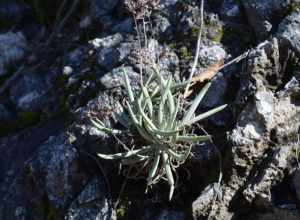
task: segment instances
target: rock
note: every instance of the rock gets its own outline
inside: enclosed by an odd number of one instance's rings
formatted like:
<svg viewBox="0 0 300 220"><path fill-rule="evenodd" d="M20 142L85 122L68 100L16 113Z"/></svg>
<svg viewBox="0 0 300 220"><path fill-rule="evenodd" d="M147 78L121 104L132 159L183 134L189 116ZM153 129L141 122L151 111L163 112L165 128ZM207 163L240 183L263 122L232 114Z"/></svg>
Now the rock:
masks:
<svg viewBox="0 0 300 220"><path fill-rule="evenodd" d="M295 144L289 145L282 145L278 147L273 154L271 159L270 159L268 164L262 169L256 177L254 181L249 184L248 183L243 191L243 195L246 200L250 203L255 199L260 201L260 206L265 207L269 207L272 203L272 198L271 191L272 187L281 182L285 176L285 175L289 175L295 172L295 168L293 165L295 158L296 148L300 148Z"/></svg>
<svg viewBox="0 0 300 220"><path fill-rule="evenodd" d="M134 22L132 18L130 17L131 18L127 18L121 21L117 21L112 28L112 31L116 33L129 34L134 32Z"/></svg>
<svg viewBox="0 0 300 220"><path fill-rule="evenodd" d="M64 57L64 66L59 68L59 73L61 74L58 78L59 84L56 83L60 101L61 106L66 110L74 111L78 108L84 105L98 92L99 88L97 87L99 83L99 79L104 73L102 69L98 68L97 61L97 55L96 51L85 45L86 46L81 46L70 52Z"/></svg>
<svg viewBox="0 0 300 220"><path fill-rule="evenodd" d="M171 210L165 209L161 211L159 215L155 218L153 219L156 220L184 220L185 218L185 217L184 213L177 210Z"/></svg>
<svg viewBox="0 0 300 220"><path fill-rule="evenodd" d="M199 56L199 61L203 66L207 67L214 64L218 62L222 62L226 57L226 52L221 46L217 45L212 45L214 46L204 46L200 49Z"/></svg>
<svg viewBox="0 0 300 220"><path fill-rule="evenodd" d="M117 18L122 17L124 16L122 16L124 12L123 2L119 0L112 0L108 1L104 0L89 0L88 3L88 12L87 16L91 19L92 23L92 27L100 28L101 31L109 33L114 29L118 32L123 32L115 29L118 24L119 28L122 21ZM120 27L125 30L129 27L127 26ZM119 5L121 7L116 7ZM126 21L125 23L122 24L126 24Z"/></svg>
<svg viewBox="0 0 300 220"><path fill-rule="evenodd" d="M159 40L160 38L165 39L172 39L172 38L174 35L172 28L173 30L173 28L168 18L165 17L160 15L157 15L153 20L152 29L151 31L154 36L158 36Z"/></svg>
<svg viewBox="0 0 300 220"><path fill-rule="evenodd" d="M176 22L176 30L178 30L177 34L183 37L188 41L192 41L190 40L193 39L192 45L194 45L199 33L199 29L201 24L201 15L200 17L201 12L200 8L195 5L187 5L185 10L179 15L178 14L180 20ZM202 28L202 44L206 46L211 46L220 42L223 36L224 32L223 28L224 24L220 19L218 14L205 12L203 16L204 16L204 22ZM193 48L194 52L196 49L194 46Z"/></svg>
<svg viewBox="0 0 300 220"><path fill-rule="evenodd" d="M243 193L244 198L250 202L255 199L261 198L270 203L271 198L269 194L271 188L278 183L283 180L284 176L294 172L293 164L295 147L295 138L292 138L297 131L300 121L292 119L298 117L300 111L299 107L293 103L291 96L285 97L280 97L276 98L273 93L260 87L255 94L254 105L250 104L244 110L237 125L245 124L242 127L235 129L232 134L231 139L236 147L233 147L233 155L240 155L234 159L234 163L238 166L243 168L246 175L253 171L247 169L263 160L266 165L266 167L260 171L257 171L252 180L245 186L246 188ZM272 132L276 135L278 150L273 149L273 156L266 161L263 157L265 151L271 148L267 142ZM240 179L240 184L245 181ZM241 133L235 133L240 129Z"/></svg>
<svg viewBox="0 0 300 220"><path fill-rule="evenodd" d="M123 39L122 35L118 34L113 35L103 38L96 38L90 41L90 45L91 44L93 45L95 49L100 49L105 48L114 47L121 43L121 42Z"/></svg>
<svg viewBox="0 0 300 220"><path fill-rule="evenodd" d="M118 60L119 54L118 50L117 50L113 48L103 48L99 54L98 57L98 64L107 71L111 70L114 67L118 64L119 58Z"/></svg>
<svg viewBox="0 0 300 220"><path fill-rule="evenodd" d="M96 50L97 54L97 61L99 66L106 71L110 71L111 70L119 64L121 64L122 60L130 53L130 45L127 44L129 43L120 43L124 40L121 34L118 33L104 38L97 38L91 41L90 42Z"/></svg>
<svg viewBox="0 0 300 220"><path fill-rule="evenodd" d="M207 108L211 108L225 104L225 98L228 87L228 77L224 76L224 74L223 73L219 73L213 78L212 83L210 88L207 92L200 104L200 107Z"/></svg>
<svg viewBox="0 0 300 220"><path fill-rule="evenodd" d="M213 200L216 194L217 184L213 184L209 185L203 190L198 198L194 201L193 200L192 209L192 214L194 219L196 219L200 216L209 216L211 211L212 211L212 206ZM201 209L198 208L201 207Z"/></svg>
<svg viewBox="0 0 300 220"><path fill-rule="evenodd" d="M160 10L164 12L164 13L172 23L175 22L175 14L178 12L176 8L179 3L180 5L180 1L178 0L160 0L159 5Z"/></svg>
<svg viewBox="0 0 300 220"><path fill-rule="evenodd" d="M272 208L274 209L264 211L264 212L253 211L247 218L244 219L249 220L284 220L282 219L291 220L298 220L300 217L300 216L297 210L292 210L292 211L284 209L276 208Z"/></svg>
<svg viewBox="0 0 300 220"><path fill-rule="evenodd" d="M114 69L110 72L104 75L100 80L105 89L110 89L122 86L125 86L125 84L123 76L123 71L126 71L130 80L133 85L137 86L139 82L140 75L134 71L132 67L126 66L128 67L119 67Z"/></svg>
<svg viewBox="0 0 300 220"><path fill-rule="evenodd" d="M93 18L100 18L101 16L109 14L113 12L114 8L118 5L119 1L120 0L113 0L109 1L103 0L89 0L89 7L90 13Z"/></svg>
<svg viewBox="0 0 300 220"><path fill-rule="evenodd" d="M2 217L6 219L12 215L15 211L20 209L25 211L17 214L25 218L36 219L47 219L47 218L62 219L65 215L71 219L77 219L83 216L98 216L107 212L108 208L107 195L106 188L94 181L90 182L92 176L90 171L83 169L82 158L79 157L78 152L70 143L71 141L70 136L64 133L50 137L47 141L38 148L35 155L30 155L30 159L16 174L10 187L4 188L6 193L1 199L0 212L4 210ZM93 201L98 204L94 208L88 209L80 206ZM12 202L11 198L18 199ZM96 209L97 214L93 215Z"/></svg>
<svg viewBox="0 0 300 220"><path fill-rule="evenodd" d="M8 33L0 34L0 76L2 76L8 73L9 73L8 68L17 65L19 61L21 61L26 53L27 48L27 44L26 40L22 34L21 32L16 33L10 32L6 32Z"/></svg>
<svg viewBox="0 0 300 220"><path fill-rule="evenodd" d="M298 202L300 202L300 173L299 169L298 169L295 174L293 180L294 187L296 194Z"/></svg>
<svg viewBox="0 0 300 220"><path fill-rule="evenodd" d="M240 16L240 11L239 6L235 0L224 0L220 11L222 16L225 17L233 18L236 17Z"/></svg>
<svg viewBox="0 0 300 220"><path fill-rule="evenodd" d="M240 83L240 88L237 94L235 102L238 105L245 105L249 97L253 94L256 87L264 86L268 88L275 88L281 86L284 76L282 71L279 71L280 66L279 47L277 38L273 38L272 41L267 41L260 43L256 49L251 51L249 55L248 66L246 71L241 72Z"/></svg>
<svg viewBox="0 0 300 220"><path fill-rule="evenodd" d="M273 17L277 17L283 16L288 6L291 4L298 2L298 0L294 0L290 1L286 0L275 0L277 1L269 0L264 1L256 0L246 0L241 2L245 10L247 18L249 22L254 29L256 34L259 39L265 39L270 33L274 24L276 24L274 20L273 21Z"/></svg>
<svg viewBox="0 0 300 220"><path fill-rule="evenodd" d="M46 143L40 147L36 158L29 164L27 172L31 175L27 177L29 181L36 181L33 186L37 192L41 191L45 193L48 200L52 207L56 209L64 209L74 198L83 186L87 183L88 175L82 171L79 164L79 160L77 150L73 146L68 143L68 140L65 134L54 137L50 137Z"/></svg>
<svg viewBox="0 0 300 220"><path fill-rule="evenodd" d="M163 9L164 8L176 5L176 3L179 1L177 0L162 0L160 1L160 5Z"/></svg>
<svg viewBox="0 0 300 220"><path fill-rule="evenodd" d="M254 201L261 201L266 206L272 206L270 193L271 189L282 181L286 175L291 175L295 170L294 162L295 148L295 139L300 123L300 108L293 99L293 94L297 94L298 83L295 83L295 79L292 79L282 91L276 93L285 95L278 95L268 87L269 80L266 76L270 73L278 73L276 69L279 64L279 58L278 41L274 38L273 41L264 43L251 53L248 59L248 69L243 73L248 76L243 79L248 82L245 86L248 87L248 95L252 94L243 106L234 129L230 133L228 137L231 144L232 158L229 166L231 176L222 187L222 196L212 211L214 219L226 219L226 216L244 216L243 209L236 208L233 213L228 209L231 204L241 203L242 199L250 204ZM207 216L207 203L203 204L199 202L198 206L194 207L195 213L201 213L196 217ZM276 147L270 146L270 142L276 142ZM240 90L246 91L242 83ZM283 77L280 73L278 79ZM269 157L265 156L269 151ZM271 69L265 67L270 65ZM270 64L275 61L275 65ZM261 169L257 169L258 164Z"/></svg>
<svg viewBox="0 0 300 220"><path fill-rule="evenodd" d="M299 21L300 17L300 11L293 13L284 19L280 24L278 29L277 36L281 39L291 47L299 54L300 52L300 25Z"/></svg>
<svg viewBox="0 0 300 220"><path fill-rule="evenodd" d="M160 57L158 64L158 65L160 68L161 74L165 75L166 76L171 75L177 80L179 80L179 59L176 53L166 46L164 46L159 48L159 53L157 57Z"/></svg>
<svg viewBox="0 0 300 220"><path fill-rule="evenodd" d="M97 147L97 148L107 152L107 149L111 149L111 143L107 134L103 132L96 129L91 123L91 118L98 118L104 123L106 127L113 128L118 121L117 115L124 111L117 97L113 97L110 93L102 92L95 98L89 101L87 105L78 109L74 113L74 124L70 127L70 131L76 136L78 141L77 145L82 145L93 142L96 140L101 140L101 148Z"/></svg>
<svg viewBox="0 0 300 220"><path fill-rule="evenodd" d="M75 74L82 68L84 61L85 55L86 57L87 49L84 47L80 47L73 50L66 55L64 59L65 64L71 67L73 71L71 71Z"/></svg>
<svg viewBox="0 0 300 220"><path fill-rule="evenodd" d="M37 217L35 212L36 208L41 211L46 202L42 198L36 203L41 202L38 205L34 204L35 198L42 196L39 190L35 191L31 189L35 187L33 182L28 182L24 179L30 178L30 173L26 173L27 167L29 163L36 158L38 149L48 139L50 135L56 136L63 128L63 122L57 118L52 118L52 119L38 126L28 129L0 139L0 172L1 170L0 179L0 219L24 219L28 218L33 219L45 219L41 216ZM38 180L42 179L42 175L37 177ZM43 162L47 163L47 160Z"/></svg>
<svg viewBox="0 0 300 220"><path fill-rule="evenodd" d="M200 11L199 7L195 7L188 5L187 6L187 10L184 11L181 16L180 19L179 23L180 27L180 33L185 35L189 33L191 29L192 29L201 23L200 16L201 11Z"/></svg>
<svg viewBox="0 0 300 220"><path fill-rule="evenodd" d="M20 80L18 80L16 84L11 87L10 92L10 98L13 103L18 110L23 111L29 111L33 112L40 111L44 108L47 103L47 93L49 88L45 81L42 77L42 73L40 76L36 73L26 73L28 74L23 74Z"/></svg>
<svg viewBox="0 0 300 220"><path fill-rule="evenodd" d="M73 68L69 66L64 66L63 71L63 75L68 76L70 76L72 74L73 70Z"/></svg>
<svg viewBox="0 0 300 220"><path fill-rule="evenodd" d="M300 89L300 77L298 80L296 77L292 77L292 79L285 85L283 90L276 93L280 97L285 97L295 94L299 93Z"/></svg>
<svg viewBox="0 0 300 220"><path fill-rule="evenodd" d="M112 210L112 204L109 204L106 193L105 187L103 183L99 179L95 177L87 184L79 195L69 208L65 217L65 219L72 220L90 219L105 220L105 219L110 220L116 219L114 210Z"/></svg>
<svg viewBox="0 0 300 220"><path fill-rule="evenodd" d="M218 14L212 13L210 13L204 16L205 21L203 31L204 42L208 42L204 44L208 46L209 45L220 44L224 34L224 27L223 29L224 24L220 19ZM198 32L197 35L195 36L198 36Z"/></svg>
<svg viewBox="0 0 300 220"><path fill-rule="evenodd" d="M118 60L119 63L125 62L125 60L132 50L134 46L133 45L131 41L130 43L130 39L128 42L124 42L120 43L120 45L116 48L118 52L119 55Z"/></svg>

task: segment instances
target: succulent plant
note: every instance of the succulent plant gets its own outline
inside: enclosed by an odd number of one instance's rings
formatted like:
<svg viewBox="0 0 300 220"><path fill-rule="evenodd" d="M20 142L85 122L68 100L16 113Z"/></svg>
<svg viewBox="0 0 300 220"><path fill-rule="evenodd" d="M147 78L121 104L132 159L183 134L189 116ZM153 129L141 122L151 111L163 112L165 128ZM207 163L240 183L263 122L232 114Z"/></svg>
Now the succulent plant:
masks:
<svg viewBox="0 0 300 220"><path fill-rule="evenodd" d="M175 184L173 175L177 168L187 160L190 154L193 144L211 139L209 135L201 136L190 133L191 125L224 109L226 104L196 116L195 112L199 104L210 87L210 83L207 83L187 108L186 112L184 108L183 97L181 90L189 82L176 83L170 75L167 80L161 75L159 69L153 65L153 71L145 83L141 82L139 89L133 90L127 74L124 69L124 82L128 95L128 99L126 102L126 110L130 124L129 129L123 130L117 130L108 128L98 119L92 120L92 124L98 129L115 135L128 132L143 139L145 144L135 149L128 150L125 152L109 155L103 154L97 154L101 158L111 160L118 159L124 165L132 165L141 164L142 167L147 169L147 185L151 186L163 179L167 181L170 187L169 200L171 200L175 188Z"/></svg>

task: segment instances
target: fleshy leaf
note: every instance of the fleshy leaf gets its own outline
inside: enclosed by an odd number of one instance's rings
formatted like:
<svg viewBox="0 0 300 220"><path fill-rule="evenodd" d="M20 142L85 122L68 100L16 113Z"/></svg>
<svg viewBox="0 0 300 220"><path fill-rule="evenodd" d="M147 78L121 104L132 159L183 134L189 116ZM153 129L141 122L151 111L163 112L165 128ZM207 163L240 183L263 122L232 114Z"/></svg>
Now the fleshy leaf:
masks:
<svg viewBox="0 0 300 220"><path fill-rule="evenodd" d="M152 181L152 180L156 173L159 165L161 154L160 156L160 151L157 151L156 155L152 164L152 166L149 172L149 174L147 179L148 185L150 185Z"/></svg>
<svg viewBox="0 0 300 220"><path fill-rule="evenodd" d="M140 148L142 149L132 150L127 152L114 154L109 155L105 154L101 154L99 153L97 154L100 158L110 160L119 159L123 159L128 158L135 155L139 154L144 153L150 150L151 149L148 145L148 147Z"/></svg>
<svg viewBox="0 0 300 220"><path fill-rule="evenodd" d="M181 135L177 136L177 141L188 142L196 143L201 142L207 141L211 139L211 136L210 135L200 136L192 135L180 136Z"/></svg>
<svg viewBox="0 0 300 220"><path fill-rule="evenodd" d="M130 79L129 81L128 75L124 67L123 70L124 76L125 86L126 88L128 93L129 99L129 100L131 103L134 102L134 96L132 88L130 84Z"/></svg>
<svg viewBox="0 0 300 220"><path fill-rule="evenodd" d="M220 106L204 113L199 115L196 117L182 124L182 126L184 126L191 125L195 123L212 115L224 109L228 105L223 105L221 106Z"/></svg>
<svg viewBox="0 0 300 220"><path fill-rule="evenodd" d="M186 113L182 121L184 123L190 120L193 116L198 106L202 100L208 90L211 85L211 83L207 83L200 92L195 99L194 99L192 104Z"/></svg>

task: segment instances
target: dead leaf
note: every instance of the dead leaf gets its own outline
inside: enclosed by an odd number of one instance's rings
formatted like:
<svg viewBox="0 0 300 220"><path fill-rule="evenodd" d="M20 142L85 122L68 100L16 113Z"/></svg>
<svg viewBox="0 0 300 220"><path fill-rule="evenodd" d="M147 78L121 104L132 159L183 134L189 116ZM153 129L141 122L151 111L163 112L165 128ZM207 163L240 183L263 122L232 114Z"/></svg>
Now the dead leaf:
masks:
<svg viewBox="0 0 300 220"><path fill-rule="evenodd" d="M213 64L200 73L193 77L192 80L190 87L192 87L193 88L189 88L184 95L184 98L186 98L190 96L196 89L196 85L203 83L204 81L212 79L218 72L223 65L224 64L224 60L221 60L216 63Z"/></svg>
<svg viewBox="0 0 300 220"><path fill-rule="evenodd" d="M224 60L221 60L216 63L213 64L206 69L200 73L199 73L192 78L192 81L195 83L201 83L207 80L209 80L213 78L218 72L220 68L224 63Z"/></svg>

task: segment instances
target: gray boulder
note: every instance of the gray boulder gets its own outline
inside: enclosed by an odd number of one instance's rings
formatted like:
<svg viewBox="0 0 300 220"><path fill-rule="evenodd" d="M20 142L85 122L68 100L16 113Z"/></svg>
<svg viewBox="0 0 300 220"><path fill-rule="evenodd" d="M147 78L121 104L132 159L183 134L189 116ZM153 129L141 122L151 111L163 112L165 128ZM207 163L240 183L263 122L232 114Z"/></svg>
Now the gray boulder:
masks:
<svg viewBox="0 0 300 220"><path fill-rule="evenodd" d="M79 163L78 152L69 142L65 134L58 135L60 136L51 137L40 147L36 158L29 164L28 168L31 175L27 178L34 178L37 180L36 187L36 191L44 191L50 204L56 209L63 209L71 202L76 194L80 191L81 187L87 183L87 175L80 168Z"/></svg>
<svg viewBox="0 0 300 220"><path fill-rule="evenodd" d="M293 13L284 19L280 24L278 29L277 36L281 39L291 47L299 54L300 54L300 21L299 23L300 17L300 11Z"/></svg>
<svg viewBox="0 0 300 220"><path fill-rule="evenodd" d="M47 103L47 94L49 87L46 83L42 76L37 74L38 73L26 73L16 82L18 83L14 84L10 90L10 98L12 102L18 110L23 111L40 111L45 108L45 104Z"/></svg>
<svg viewBox="0 0 300 220"><path fill-rule="evenodd" d="M122 35L121 35L117 33L118 34L116 34L102 38L96 38L90 41L90 45L91 43L97 50L97 48L101 49L102 48L107 48L116 46L121 43L121 42L123 39Z"/></svg>
<svg viewBox="0 0 300 220"><path fill-rule="evenodd" d="M105 89L109 89L116 88L121 86L125 86L124 78L123 75L125 70L130 80L133 85L137 86L139 82L140 76L139 74L134 71L132 67L126 66L128 67L119 67L114 69L110 72L104 75L100 80Z"/></svg>
<svg viewBox="0 0 300 220"><path fill-rule="evenodd" d="M121 63L124 58L130 53L131 48L129 44L125 42L122 43L124 37L120 34L118 33L113 35L102 38L97 38L90 41L90 42L96 51L97 55L97 62L100 67L105 71L110 71L120 63Z"/></svg>
<svg viewBox="0 0 300 220"><path fill-rule="evenodd" d="M222 16L228 18L235 18L241 15L240 9L238 3L234 0L224 0L220 11Z"/></svg>
<svg viewBox="0 0 300 220"><path fill-rule="evenodd" d="M123 109L117 97L113 97L110 93L106 92L102 92L95 98L89 101L86 106L80 108L75 111L74 114L75 121L69 130L76 137L76 145L84 145L86 144L90 146L92 151L112 151L111 141L106 133L97 129L92 125L91 120L96 118L100 120L104 123L107 128L113 128L118 121L117 115L123 112ZM101 145L99 148L99 144L95 144L95 149L93 144L96 140L101 141Z"/></svg>
<svg viewBox="0 0 300 220"><path fill-rule="evenodd" d="M226 51L219 45L212 45L210 46L204 46L200 49L199 54L199 61L203 66L207 67L216 63L220 61L222 62L226 57Z"/></svg>
<svg viewBox="0 0 300 220"><path fill-rule="evenodd" d="M259 0L245 0L240 2L242 3L242 4L245 9L247 18L252 27L253 27L258 38L265 38L269 35L271 30L272 30L274 23L275 25L273 18L283 16L287 9L290 5L299 3L299 1L297 0L267 0L263 1Z"/></svg>
<svg viewBox="0 0 300 220"><path fill-rule="evenodd" d="M110 1L104 0L89 0L89 5L90 13L93 18L98 18L104 15L106 15L112 13L115 7L118 5L119 1L120 0L108 0Z"/></svg>
<svg viewBox="0 0 300 220"><path fill-rule="evenodd" d="M224 76L226 74L220 73L218 73L212 81L211 87L210 88L203 99L200 105L200 107L207 108L211 108L225 104L225 98L228 87L228 77Z"/></svg>
<svg viewBox="0 0 300 220"><path fill-rule="evenodd" d="M201 193L199 198L206 198L201 202L195 202L193 208L193 213L195 213L195 219L205 216L209 214L215 219L229 219L233 216L245 215L242 209L236 208L234 212L229 209L230 205L238 202L245 201L245 203L259 208L272 206L273 195L270 194L272 188L283 181L284 177L291 175L295 172L295 154L297 146L296 141L297 132L300 125L299 115L300 109L293 97L298 94L299 88L299 84L294 77L281 91L275 92L267 86L271 83L266 76L273 71L279 73L274 69L264 68L270 65L272 67L279 65L278 57L279 57L278 43L274 38L272 42L267 42L261 45L254 51L250 55L247 62L247 70L242 74L249 75L243 79L249 83L241 84L240 93L246 94L246 90L248 95L246 100L237 103L242 109L234 128L228 135L228 139L231 144L231 156L229 168L230 177L226 177L221 187L220 196L216 202L215 206L211 206L215 200L216 192L206 191L205 190ZM278 74L279 79L283 76ZM270 64L275 61L275 65ZM275 142L275 146L270 145ZM261 169L257 169L258 165Z"/></svg>
<svg viewBox="0 0 300 220"><path fill-rule="evenodd" d="M94 177L84 188L75 201L73 201L66 214L65 219L72 220L79 220L83 219L90 220L111 220L115 219L115 213L112 206L108 201L104 184L98 177Z"/></svg>
<svg viewBox="0 0 300 220"><path fill-rule="evenodd" d="M54 136L61 132L63 123L57 119L53 119L41 125L37 126L0 139L0 208L0 219L44 219L45 216L50 213L45 214L46 210L51 211L47 205L47 200L43 193L37 185L37 181L43 182L43 178L47 175L38 174L34 177L31 172L27 172L30 171L29 164L34 164L31 162L38 158L38 153L41 146L50 147L50 143L46 146L45 142L50 136ZM43 163L47 163L52 154L51 152ZM52 144L56 143L52 140Z"/></svg>
<svg viewBox="0 0 300 220"><path fill-rule="evenodd" d="M19 33L8 32L7 33L1 34L0 35L0 76L2 76L8 73L8 68L17 65L19 61L21 61L26 53L27 47L27 43L22 33L18 32Z"/></svg>

